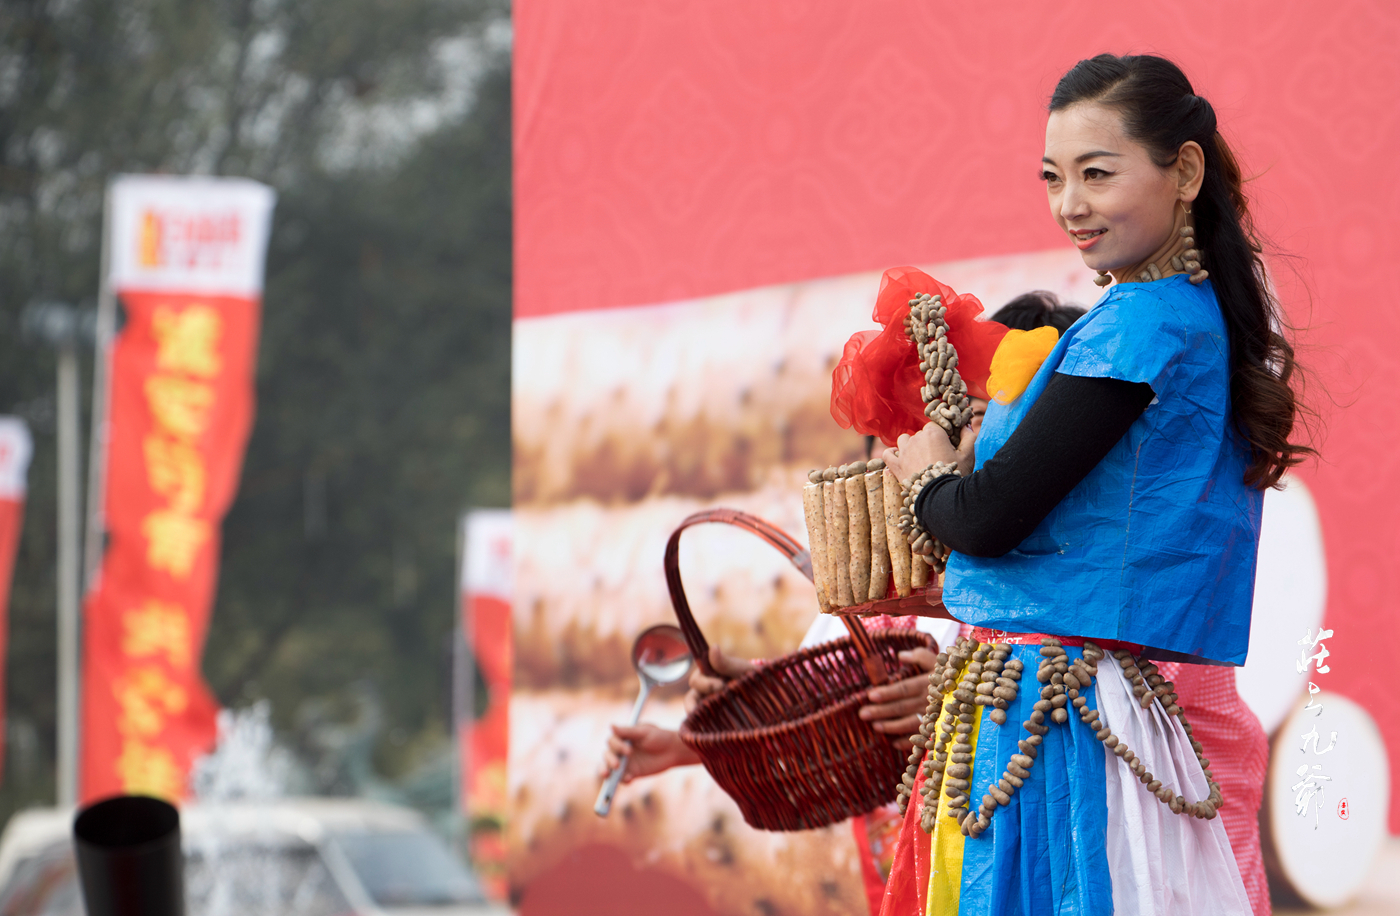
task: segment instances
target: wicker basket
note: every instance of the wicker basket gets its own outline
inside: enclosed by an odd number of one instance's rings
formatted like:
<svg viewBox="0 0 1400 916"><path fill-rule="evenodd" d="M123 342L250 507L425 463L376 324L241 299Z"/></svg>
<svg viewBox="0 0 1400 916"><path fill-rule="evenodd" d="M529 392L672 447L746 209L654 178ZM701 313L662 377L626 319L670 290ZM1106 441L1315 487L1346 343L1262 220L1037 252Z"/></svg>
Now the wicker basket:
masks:
<svg viewBox="0 0 1400 916"><path fill-rule="evenodd" d="M930 637L911 629L867 632L859 621L845 616L850 637L804 649L755 668L700 703L681 726L680 738L697 753L717 783L737 802L748 825L762 830L797 830L819 828L892 802L906 762L887 737L857 716L869 686L913 675L917 670L898 661L897 652L932 645ZM699 667L709 674L708 644L695 622L681 585L678 566L679 538L684 529L700 523L728 523L756 534L783 553L810 578L810 560L805 550L785 533L762 520L735 510L717 509L689 516L671 536L664 559L668 585L679 623Z"/></svg>

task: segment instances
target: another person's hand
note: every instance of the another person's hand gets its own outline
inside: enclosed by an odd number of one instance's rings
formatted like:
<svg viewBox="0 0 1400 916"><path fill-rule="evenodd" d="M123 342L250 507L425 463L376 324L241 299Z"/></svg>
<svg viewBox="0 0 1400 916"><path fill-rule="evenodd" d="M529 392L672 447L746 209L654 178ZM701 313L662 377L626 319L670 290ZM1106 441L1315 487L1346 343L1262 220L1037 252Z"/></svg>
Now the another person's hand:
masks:
<svg viewBox="0 0 1400 916"><path fill-rule="evenodd" d="M908 752L912 746L909 739L919 729L920 717L927 708L928 672L932 671L936 663L936 654L924 647L898 653L900 661L918 666L922 672L902 680L871 688L867 694L870 704L860 708L859 714L862 719L870 722L875 731L891 735L894 745L903 752Z"/></svg>
<svg viewBox="0 0 1400 916"><path fill-rule="evenodd" d="M628 755L628 763L622 781L627 784L637 777L656 774L672 767L700 763L699 758L681 741L677 732L642 723L636 726L613 725L598 776L600 781L605 780L619 763L623 755Z"/></svg>
<svg viewBox="0 0 1400 916"><path fill-rule="evenodd" d="M886 464L896 475L901 482L906 484L915 476L937 462L957 464L964 476L971 474L975 461L975 447L976 431L969 427L962 430L959 446L955 450L944 429L930 422L916 434L899 436L897 448L885 450L882 457Z"/></svg>
<svg viewBox="0 0 1400 916"><path fill-rule="evenodd" d="M692 669L689 678L690 689L684 700L687 713L691 712L703 698L719 691L728 681L740 676L753 668L754 664L748 660L728 655L714 645L709 648L709 663L718 676L714 677L705 675L698 664Z"/></svg>

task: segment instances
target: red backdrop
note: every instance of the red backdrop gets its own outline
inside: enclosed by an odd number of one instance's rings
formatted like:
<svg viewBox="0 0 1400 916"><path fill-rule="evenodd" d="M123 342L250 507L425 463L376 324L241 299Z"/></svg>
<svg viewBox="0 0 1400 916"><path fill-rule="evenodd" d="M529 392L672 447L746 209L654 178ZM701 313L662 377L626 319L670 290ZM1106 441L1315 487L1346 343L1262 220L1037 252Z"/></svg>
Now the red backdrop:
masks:
<svg viewBox="0 0 1400 916"><path fill-rule="evenodd" d="M781 282L888 267L1054 248L1065 244L1048 216L1035 171L1043 143L1044 103L1058 76L1078 59L1104 51L1156 51L1177 60L1212 104L1246 165L1258 223L1292 259L1273 262L1295 323L1306 325L1304 356L1332 398L1317 399L1330 415L1322 463L1302 472L1318 502L1328 549L1332 670L1323 686L1365 703L1386 735L1393 767L1400 767L1400 688L1382 675L1400 652L1396 555L1400 542L1400 404L1386 384L1400 379L1400 355L1386 343L1400 328L1386 275L1400 223L1400 174L1391 161L1400 133L1400 13L1384 2L1095 3L959 5L903 0L876 3L685 0L640 4L610 0L516 1L516 316L655 303ZM1390 829L1400 832L1400 792L1393 792Z"/></svg>

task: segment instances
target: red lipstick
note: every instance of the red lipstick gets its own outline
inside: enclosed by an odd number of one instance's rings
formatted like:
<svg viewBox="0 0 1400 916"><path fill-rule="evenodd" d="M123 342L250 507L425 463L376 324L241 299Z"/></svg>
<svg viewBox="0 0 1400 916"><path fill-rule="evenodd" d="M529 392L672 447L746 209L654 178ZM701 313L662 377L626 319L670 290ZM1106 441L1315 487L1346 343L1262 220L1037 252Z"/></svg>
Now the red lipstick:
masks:
<svg viewBox="0 0 1400 916"><path fill-rule="evenodd" d="M1087 250L1094 246L1103 236L1107 230L1100 230L1097 234L1086 237L1081 237L1072 233L1071 237L1074 241L1078 249L1082 251Z"/></svg>

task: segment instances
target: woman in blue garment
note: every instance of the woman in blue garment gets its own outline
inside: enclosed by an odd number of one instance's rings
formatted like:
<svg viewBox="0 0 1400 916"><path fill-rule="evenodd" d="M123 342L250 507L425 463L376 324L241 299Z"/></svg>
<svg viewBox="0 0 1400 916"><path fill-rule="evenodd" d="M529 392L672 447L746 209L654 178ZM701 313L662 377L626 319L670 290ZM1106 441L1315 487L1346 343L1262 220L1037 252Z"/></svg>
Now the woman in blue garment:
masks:
<svg viewBox="0 0 1400 916"><path fill-rule="evenodd" d="M1293 350L1277 332L1280 312L1268 289L1236 162L1217 129L1215 113L1175 65L1156 56L1101 56L1078 63L1059 83L1051 100L1042 171L1053 216L1110 291L1045 353L1038 338L1008 334L993 364L993 401L977 436L964 435L958 449L933 425L885 453L886 463L915 490L914 515L922 529L952 548L942 599L974 631L941 661L930 680L930 705L902 791L910 809L883 910L888 914L1237 914L1251 909L1217 814L1221 796L1166 683L1149 659L1241 664L1245 659L1263 491L1312 450L1289 441L1296 415ZM998 371L1041 358L1032 375Z"/></svg>

